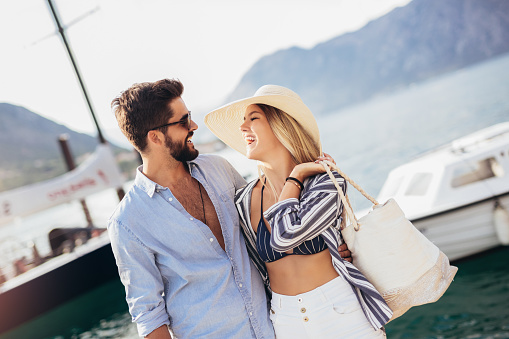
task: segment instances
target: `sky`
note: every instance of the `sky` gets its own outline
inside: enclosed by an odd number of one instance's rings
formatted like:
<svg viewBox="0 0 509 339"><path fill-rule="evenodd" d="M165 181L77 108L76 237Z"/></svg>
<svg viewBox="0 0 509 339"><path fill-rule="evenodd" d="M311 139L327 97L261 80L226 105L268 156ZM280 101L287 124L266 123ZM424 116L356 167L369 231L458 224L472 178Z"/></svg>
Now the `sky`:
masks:
<svg viewBox="0 0 509 339"><path fill-rule="evenodd" d="M203 126L203 116L211 109L222 104L252 65L263 56L294 46L309 48L344 33L357 30L370 21L389 12L395 7L407 5L411 0L316 0L312 1L294 0L189 0L183 1L143 0L54 0L85 83L101 128L107 133L119 130L110 107L111 100L134 83L170 78L179 78L185 86L183 98L198 124ZM47 0L32 0L14 1L0 0L0 101L22 106L43 116L79 132L96 134L94 125L70 61L47 5Z"/></svg>

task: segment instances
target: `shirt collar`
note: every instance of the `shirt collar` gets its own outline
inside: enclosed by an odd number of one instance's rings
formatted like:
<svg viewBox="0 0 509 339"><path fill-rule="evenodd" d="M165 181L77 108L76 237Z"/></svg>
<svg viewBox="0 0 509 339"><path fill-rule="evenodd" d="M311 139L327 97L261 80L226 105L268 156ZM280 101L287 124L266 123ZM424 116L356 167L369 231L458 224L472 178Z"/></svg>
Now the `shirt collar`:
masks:
<svg viewBox="0 0 509 339"><path fill-rule="evenodd" d="M143 166L141 164L137 169L134 184L145 192L146 192L148 196L152 198L156 190L156 188L160 189L164 188L162 186L154 182L147 177L146 176L142 171Z"/></svg>
<svg viewBox="0 0 509 339"><path fill-rule="evenodd" d="M162 186L149 179L142 171L143 165L140 165L137 169L134 184L140 188L145 192L146 192L148 196L152 198L156 190L163 189L166 188ZM199 158L194 159L196 160L188 161L187 164L190 173L192 174L192 165L198 166L199 161L195 161Z"/></svg>

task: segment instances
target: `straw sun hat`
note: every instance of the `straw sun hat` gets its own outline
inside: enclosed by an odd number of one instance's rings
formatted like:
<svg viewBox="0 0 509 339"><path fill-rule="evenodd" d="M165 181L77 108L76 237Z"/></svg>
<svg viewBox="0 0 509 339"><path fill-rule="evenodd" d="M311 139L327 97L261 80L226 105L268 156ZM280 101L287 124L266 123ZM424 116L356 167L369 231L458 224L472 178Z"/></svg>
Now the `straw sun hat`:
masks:
<svg viewBox="0 0 509 339"><path fill-rule="evenodd" d="M321 147L318 125L310 110L296 93L285 87L274 85L266 85L259 88L252 97L241 99L225 105L207 114L204 119L205 125L221 140L229 146L243 154L246 155L246 144L242 136L240 128L244 121L245 112L247 107L252 104L266 104L277 108L283 111L295 119L311 136L316 143Z"/></svg>

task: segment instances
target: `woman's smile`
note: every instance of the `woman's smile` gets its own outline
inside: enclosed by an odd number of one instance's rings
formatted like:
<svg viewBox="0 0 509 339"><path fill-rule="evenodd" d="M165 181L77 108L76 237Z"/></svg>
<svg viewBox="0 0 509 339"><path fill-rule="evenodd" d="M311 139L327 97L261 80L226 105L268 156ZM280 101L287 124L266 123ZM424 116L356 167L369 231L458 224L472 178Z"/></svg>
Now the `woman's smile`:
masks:
<svg viewBox="0 0 509 339"><path fill-rule="evenodd" d="M274 134L268 122L264 112L256 105L251 105L246 108L243 124L240 127L244 141L246 145L246 156L250 159L263 161L268 159L280 143Z"/></svg>
<svg viewBox="0 0 509 339"><path fill-rule="evenodd" d="M246 147L248 148L252 148L254 145L255 147L256 139L254 136L249 136L245 135L244 138L244 139L246 143Z"/></svg>

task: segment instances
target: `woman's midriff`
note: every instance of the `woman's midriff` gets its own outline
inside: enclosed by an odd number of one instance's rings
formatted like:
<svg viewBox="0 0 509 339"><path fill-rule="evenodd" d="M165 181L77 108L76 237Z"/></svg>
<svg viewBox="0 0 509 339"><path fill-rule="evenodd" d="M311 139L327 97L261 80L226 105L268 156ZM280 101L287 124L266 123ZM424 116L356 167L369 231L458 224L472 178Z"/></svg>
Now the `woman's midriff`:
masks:
<svg viewBox="0 0 509 339"><path fill-rule="evenodd" d="M295 295L308 292L338 277L338 274L333 267L330 253L327 249L319 253L311 255L290 255L274 262L266 264L269 276L271 289L278 294L289 295Z"/></svg>

